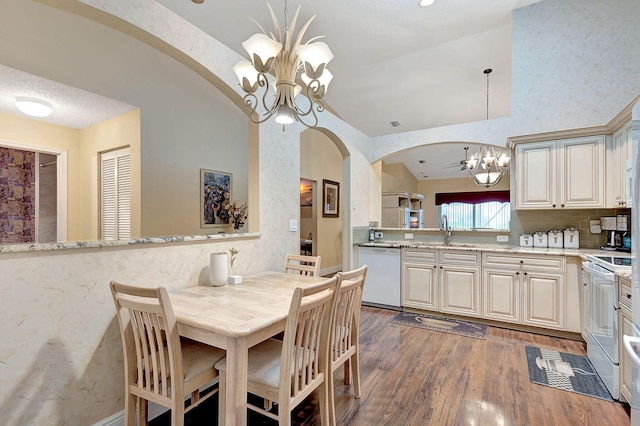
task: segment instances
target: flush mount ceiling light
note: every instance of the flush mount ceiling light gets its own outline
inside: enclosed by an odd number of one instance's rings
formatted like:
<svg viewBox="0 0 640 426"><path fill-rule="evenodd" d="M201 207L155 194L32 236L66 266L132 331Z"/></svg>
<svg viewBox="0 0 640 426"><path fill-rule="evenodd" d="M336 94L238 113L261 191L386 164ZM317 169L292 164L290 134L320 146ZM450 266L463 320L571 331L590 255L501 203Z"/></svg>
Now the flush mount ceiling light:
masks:
<svg viewBox="0 0 640 426"><path fill-rule="evenodd" d="M27 97L16 97L15 104L18 109L24 113L30 116L37 117L47 117L53 112L53 108L51 104L45 101L39 99Z"/></svg>
<svg viewBox="0 0 640 426"><path fill-rule="evenodd" d="M510 158L498 148L491 146L482 146L479 152L477 152L468 160L464 160L469 171L471 177L473 177L475 183L486 188L496 185L500 181L502 177L508 170ZM484 73L487 79L487 120L489 116L489 75L493 69L484 69ZM465 152L469 149L465 147Z"/></svg>
<svg viewBox="0 0 640 426"><path fill-rule="evenodd" d="M433 5L435 2L435 0L421 0L419 3L420 6L425 7Z"/></svg>
<svg viewBox="0 0 640 426"><path fill-rule="evenodd" d="M308 127L316 127L318 123L317 113L325 110L322 99L333 76L325 67L334 56L325 42L312 42L324 36L317 36L302 44L302 37L315 16L311 18L303 25L298 34L294 36L295 25L301 6L296 10L289 29L287 0L284 4L285 23L282 29L270 5L267 3L273 22L274 32L268 32L256 22L262 33L255 34L241 44L249 55L251 61L241 61L233 68L245 93L244 104L252 108L250 116L253 123L262 123L275 115L275 121L283 126L298 121ZM296 95L302 92L307 97L303 107L296 102ZM269 88L274 76L275 95ZM262 90L262 95L258 97L258 90Z"/></svg>

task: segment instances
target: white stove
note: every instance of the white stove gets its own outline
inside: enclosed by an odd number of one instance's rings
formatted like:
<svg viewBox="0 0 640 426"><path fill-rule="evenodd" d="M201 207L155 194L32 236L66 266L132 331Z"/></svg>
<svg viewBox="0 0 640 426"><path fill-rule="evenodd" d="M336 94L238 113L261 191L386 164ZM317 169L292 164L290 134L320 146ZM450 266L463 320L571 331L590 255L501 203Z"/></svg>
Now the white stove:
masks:
<svg viewBox="0 0 640 426"><path fill-rule="evenodd" d="M618 401L620 395L620 387L619 364L620 349L618 340L618 293L615 272L631 272L632 257L623 255L588 255L586 260L582 265L584 271L587 275L586 283L587 287L587 356L605 384L612 397Z"/></svg>
<svg viewBox="0 0 640 426"><path fill-rule="evenodd" d="M632 257L628 255L627 256L618 254L618 255L587 255L587 261L597 265L608 270L612 272L630 272L632 263Z"/></svg>

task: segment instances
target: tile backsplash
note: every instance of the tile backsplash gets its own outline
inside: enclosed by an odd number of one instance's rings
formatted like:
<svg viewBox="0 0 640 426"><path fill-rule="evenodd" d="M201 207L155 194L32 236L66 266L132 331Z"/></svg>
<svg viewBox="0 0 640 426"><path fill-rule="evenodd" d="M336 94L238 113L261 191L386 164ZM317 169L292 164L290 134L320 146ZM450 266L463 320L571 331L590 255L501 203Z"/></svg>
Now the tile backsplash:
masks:
<svg viewBox="0 0 640 426"><path fill-rule="evenodd" d="M510 229L511 228L512 241L518 241L519 234L526 233L531 234L537 231L562 230L571 227L576 228L580 234L580 239L579 243L581 248L598 248L605 245L607 241L607 232L603 231L599 234L590 234L589 220L598 219L603 216L615 216L619 214L631 215L630 209L575 209L573 210L512 210Z"/></svg>
<svg viewBox="0 0 640 426"><path fill-rule="evenodd" d="M496 244L496 234L509 234L509 240L505 245L519 245L519 238L522 233L532 234L538 231L563 230L567 228L576 228L579 232L579 248L585 248L596 249L607 244L607 232L603 231L598 234L591 234L589 220L599 219L603 216L631 215L630 209L575 209L571 210L511 210L510 232L494 232L454 231L452 241L456 243L483 244ZM442 234L434 229L424 232L417 230L393 230L385 229L384 234L384 240L389 241L403 240L406 232L414 234L415 241L442 242ZM368 227L353 227L353 243L364 242L368 240Z"/></svg>

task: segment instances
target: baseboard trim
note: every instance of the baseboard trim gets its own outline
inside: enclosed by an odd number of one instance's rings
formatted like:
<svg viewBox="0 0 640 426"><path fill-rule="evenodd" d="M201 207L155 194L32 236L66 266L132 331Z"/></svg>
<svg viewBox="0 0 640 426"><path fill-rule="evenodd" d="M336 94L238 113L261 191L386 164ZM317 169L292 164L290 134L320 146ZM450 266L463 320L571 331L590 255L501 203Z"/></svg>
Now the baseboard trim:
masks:
<svg viewBox="0 0 640 426"><path fill-rule="evenodd" d="M107 418L102 420L99 422L94 424L93 426L124 426L124 410L121 411Z"/></svg>
<svg viewBox="0 0 640 426"><path fill-rule="evenodd" d="M111 416L96 423L91 426L124 426L124 410L119 411L121 412L116 413ZM148 419L152 420L170 410L169 409L161 405L156 404L152 402L149 402L148 407ZM201 389L205 389L209 387L213 386L217 384L219 379L218 376L201 388ZM185 402L190 398L190 395L185 396Z"/></svg>
<svg viewBox="0 0 640 426"><path fill-rule="evenodd" d="M125 422L124 417L124 410L123 410L115 414L94 424L93 426L124 426ZM148 419L152 420L169 410L165 407L151 402L148 407Z"/></svg>

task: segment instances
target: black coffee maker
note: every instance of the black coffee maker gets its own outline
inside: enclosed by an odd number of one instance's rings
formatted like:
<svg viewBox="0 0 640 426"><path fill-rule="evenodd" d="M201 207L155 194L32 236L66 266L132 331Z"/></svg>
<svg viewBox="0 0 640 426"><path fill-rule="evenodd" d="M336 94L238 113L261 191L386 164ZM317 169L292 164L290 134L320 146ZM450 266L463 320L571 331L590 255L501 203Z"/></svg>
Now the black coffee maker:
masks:
<svg viewBox="0 0 640 426"><path fill-rule="evenodd" d="M625 236L626 237L630 236L628 231L623 231L611 230L607 232L607 242L605 246L600 248L603 250L616 251L630 252L630 247L624 247Z"/></svg>

